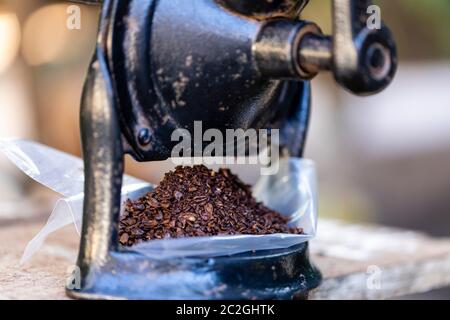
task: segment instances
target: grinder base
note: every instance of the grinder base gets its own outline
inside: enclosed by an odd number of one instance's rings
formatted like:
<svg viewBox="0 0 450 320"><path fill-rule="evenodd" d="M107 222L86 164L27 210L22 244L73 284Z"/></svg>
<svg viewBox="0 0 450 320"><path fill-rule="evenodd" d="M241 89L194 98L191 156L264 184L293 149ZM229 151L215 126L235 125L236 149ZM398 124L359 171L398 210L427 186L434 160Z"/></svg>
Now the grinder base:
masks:
<svg viewBox="0 0 450 320"><path fill-rule="evenodd" d="M168 261L151 259L129 249L118 252L111 252L110 258L104 266L89 270L87 275L83 277L84 282L82 290L67 289L67 294L71 297L79 299L172 299L176 300L201 299L211 300L216 299L289 299L307 297L308 292L319 285L321 278L321 273L311 263L309 258L308 243L305 243L285 249L258 251L207 259L201 258L176 259Z"/></svg>

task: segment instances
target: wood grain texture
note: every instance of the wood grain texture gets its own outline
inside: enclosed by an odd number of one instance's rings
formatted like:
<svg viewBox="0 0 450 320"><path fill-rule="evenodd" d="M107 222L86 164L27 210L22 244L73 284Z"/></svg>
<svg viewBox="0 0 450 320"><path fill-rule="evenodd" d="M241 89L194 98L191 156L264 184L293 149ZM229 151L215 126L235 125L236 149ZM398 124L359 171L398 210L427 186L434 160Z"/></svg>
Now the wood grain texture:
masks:
<svg viewBox="0 0 450 320"><path fill-rule="evenodd" d="M311 252L315 263L325 276L322 285L310 294L310 299L387 299L409 294L426 292L432 289L450 286L450 239L434 239L416 232L373 226L364 226L321 219L317 238L311 242ZM67 227L51 236L40 251L23 267L17 266L26 243L42 228L41 224L21 222L0 227L0 299L67 299L64 289L65 282L75 261L78 247L78 238L73 227Z"/></svg>
<svg viewBox="0 0 450 320"><path fill-rule="evenodd" d="M321 270L324 276L323 284L309 295L311 299L388 299L410 294L422 293L434 289L450 286L450 239L434 239L417 232L374 226L365 226L343 223L336 221L322 220L319 224L318 238L311 242L311 251L315 262Z"/></svg>

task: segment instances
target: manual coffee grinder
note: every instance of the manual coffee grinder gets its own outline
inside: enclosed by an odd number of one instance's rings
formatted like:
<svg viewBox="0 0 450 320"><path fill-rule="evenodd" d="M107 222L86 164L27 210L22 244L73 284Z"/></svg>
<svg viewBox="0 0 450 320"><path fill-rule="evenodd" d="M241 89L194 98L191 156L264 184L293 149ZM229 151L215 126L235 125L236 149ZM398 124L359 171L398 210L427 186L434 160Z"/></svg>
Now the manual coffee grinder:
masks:
<svg viewBox="0 0 450 320"><path fill-rule="evenodd" d="M320 274L309 261L307 243L286 249L252 252L215 258L214 263L201 257L169 261L154 261L119 246L118 231L124 154L129 153L139 162L169 159L174 143L169 137L176 128L183 128L193 131L194 121L202 121L204 129L243 129L280 128L282 152L297 157L302 157L310 110L310 80L321 70L331 71L340 85L359 96L378 93L392 81L397 65L395 46L389 31L384 25L377 29L367 28L369 0L333 0L333 36L325 36L316 24L298 18L309 0L86 0L81 2L102 5L96 50L85 83L81 106L81 128L85 167L85 190L83 224L78 262L81 272L81 289L67 289L68 295L77 298L179 299L287 299L304 296L320 283Z"/></svg>

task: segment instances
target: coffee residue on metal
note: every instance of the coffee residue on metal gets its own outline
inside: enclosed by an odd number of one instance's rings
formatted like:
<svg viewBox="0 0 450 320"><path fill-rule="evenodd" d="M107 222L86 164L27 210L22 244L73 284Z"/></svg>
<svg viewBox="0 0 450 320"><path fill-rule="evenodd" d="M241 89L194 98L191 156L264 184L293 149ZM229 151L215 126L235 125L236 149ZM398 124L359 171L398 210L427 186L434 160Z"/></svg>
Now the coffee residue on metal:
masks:
<svg viewBox="0 0 450 320"><path fill-rule="evenodd" d="M228 169L211 170L201 164L193 167L179 166L173 171L166 173L164 178L156 188L141 198L134 201L126 200L124 211L119 224L119 240L121 244L130 246L139 242L155 239L204 236L247 234L260 235L279 233L290 233L301 234L303 229L288 227L288 219L279 213L266 207L252 196L251 187L243 182Z"/></svg>

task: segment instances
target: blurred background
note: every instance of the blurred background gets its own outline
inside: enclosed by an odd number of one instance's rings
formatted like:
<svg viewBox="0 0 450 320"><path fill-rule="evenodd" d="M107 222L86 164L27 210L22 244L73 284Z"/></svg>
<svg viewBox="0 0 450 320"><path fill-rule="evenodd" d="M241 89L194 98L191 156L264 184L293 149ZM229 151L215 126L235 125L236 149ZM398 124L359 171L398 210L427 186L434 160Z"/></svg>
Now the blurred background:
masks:
<svg viewBox="0 0 450 320"><path fill-rule="evenodd" d="M305 156L317 162L320 190L320 215L350 221L375 223L423 231L435 236L450 236L450 0L379 0L383 18L393 32L397 42L400 60L397 77L388 89L376 97L356 98L338 88L330 75L321 75L313 80L313 114ZM81 5L81 28L72 30L66 28L69 4L61 1L27 0L0 0L0 138L20 137L33 139L75 155L80 155L80 143L78 118L80 95L86 71L94 46L99 8ZM54 202L55 195L32 182L0 156L0 224L23 218L44 221ZM305 18L316 21L327 34L331 32L331 15L330 0L312 0L304 13ZM127 172L156 183L169 164L138 164L127 160ZM430 294L437 297L450 296L446 290ZM31 201L34 210L28 209Z"/></svg>

